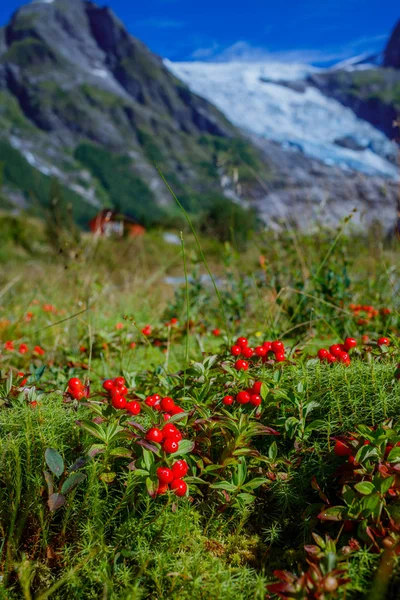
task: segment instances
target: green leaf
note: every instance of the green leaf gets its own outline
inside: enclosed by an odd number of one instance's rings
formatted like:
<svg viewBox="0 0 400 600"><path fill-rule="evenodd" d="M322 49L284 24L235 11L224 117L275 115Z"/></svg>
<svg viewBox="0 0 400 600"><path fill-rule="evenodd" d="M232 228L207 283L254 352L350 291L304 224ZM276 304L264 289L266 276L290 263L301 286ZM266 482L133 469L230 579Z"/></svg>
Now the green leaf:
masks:
<svg viewBox="0 0 400 600"><path fill-rule="evenodd" d="M106 442L106 434L102 427L99 425L90 421L84 420L80 421L78 421L77 424L86 430L94 436L104 442Z"/></svg>
<svg viewBox="0 0 400 600"><path fill-rule="evenodd" d="M118 447L111 450L110 454L111 456L127 458L131 458L132 454L132 453L128 448L122 447Z"/></svg>
<svg viewBox="0 0 400 600"><path fill-rule="evenodd" d="M314 420L314 421L307 425L305 429L305 433L308 433L314 430L318 430L325 429L326 427L326 423L322 420Z"/></svg>
<svg viewBox="0 0 400 600"><path fill-rule="evenodd" d="M62 475L64 471L64 462L60 454L56 450L52 448L48 448L45 452L45 460L47 465L52 473L58 477Z"/></svg>
<svg viewBox="0 0 400 600"><path fill-rule="evenodd" d="M57 493L54 493L49 496L48 502L49 510L53 512L65 504L65 496L61 494Z"/></svg>
<svg viewBox="0 0 400 600"><path fill-rule="evenodd" d="M318 518L324 521L325 520L336 521L340 521L342 520L342 516L344 509L344 507L340 506L334 506L336 507L331 507L324 510L318 515Z"/></svg>
<svg viewBox="0 0 400 600"><path fill-rule="evenodd" d="M11 370L12 369L10 369L6 382L6 395L8 396L12 388L13 380L13 374Z"/></svg>
<svg viewBox="0 0 400 600"><path fill-rule="evenodd" d="M237 498L244 502L245 504L249 504L254 502L256 498L254 495L247 493L239 493L237 496Z"/></svg>
<svg viewBox="0 0 400 600"><path fill-rule="evenodd" d="M395 446L390 452L387 458L388 462L396 464L400 462L400 448L399 446Z"/></svg>
<svg viewBox="0 0 400 600"><path fill-rule="evenodd" d="M224 490L230 492L234 492L237 490L237 486L233 485L234 484L227 482L229 481L223 481L210 485L210 488L220 490L218 489Z"/></svg>
<svg viewBox="0 0 400 600"><path fill-rule="evenodd" d="M154 454L150 451L143 448L143 457L145 465L147 470L150 471L155 459L154 458Z"/></svg>
<svg viewBox="0 0 400 600"><path fill-rule="evenodd" d="M185 480L188 484L205 484L208 483L204 480L198 477L192 476L187 477L186 475Z"/></svg>
<svg viewBox="0 0 400 600"><path fill-rule="evenodd" d="M274 461L275 460L276 460L278 453L278 449L277 445L275 441L274 440L269 448L268 453L269 458Z"/></svg>
<svg viewBox="0 0 400 600"><path fill-rule="evenodd" d="M364 495L368 495L374 492L375 490L376 492L375 487L371 482L364 481L362 482L356 483L354 487L360 494Z"/></svg>
<svg viewBox="0 0 400 600"><path fill-rule="evenodd" d="M268 479L264 478L255 478L250 481L246 483L243 487L246 489L254 490L255 489L268 482Z"/></svg>
<svg viewBox="0 0 400 600"><path fill-rule="evenodd" d="M73 473L73 474L69 476L67 480L63 483L61 490L61 493L65 495L69 493L83 481L86 479L86 475L83 473Z"/></svg>
<svg viewBox="0 0 400 600"><path fill-rule="evenodd" d="M382 479L379 485L379 490L382 494L386 494L392 485L394 480L394 476L393 476Z"/></svg>
<svg viewBox="0 0 400 600"><path fill-rule="evenodd" d="M260 389L260 394L263 400L266 400L267 396L268 396L269 390L268 386L264 383L262 383L261 390Z"/></svg>
<svg viewBox="0 0 400 600"><path fill-rule="evenodd" d="M174 456L179 454L180 455L188 454L189 453L193 450L195 445L193 441L187 440L181 440L179 443L179 447L177 451L174 454Z"/></svg>
<svg viewBox="0 0 400 600"><path fill-rule="evenodd" d="M36 382L38 382L42 377L47 367L45 365L36 369L34 374Z"/></svg>

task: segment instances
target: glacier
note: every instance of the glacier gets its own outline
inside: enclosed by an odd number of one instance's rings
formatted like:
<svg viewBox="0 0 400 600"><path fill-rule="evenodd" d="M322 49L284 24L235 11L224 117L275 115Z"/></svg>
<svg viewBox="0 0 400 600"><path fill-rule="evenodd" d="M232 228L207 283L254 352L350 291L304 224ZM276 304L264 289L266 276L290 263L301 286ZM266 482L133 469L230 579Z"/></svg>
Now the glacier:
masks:
<svg viewBox="0 0 400 600"><path fill-rule="evenodd" d="M299 151L326 164L371 175L378 175L394 179L398 179L398 168L396 164L396 146L384 134L367 122L357 117L351 109L345 107L335 100L325 96L317 89L307 84L306 76L323 70L306 64L233 62L225 63L183 62L172 62L166 59L163 64L193 91L213 103L231 122L249 133L278 142L285 148ZM344 138L352 140L358 149L341 146L337 142Z"/></svg>

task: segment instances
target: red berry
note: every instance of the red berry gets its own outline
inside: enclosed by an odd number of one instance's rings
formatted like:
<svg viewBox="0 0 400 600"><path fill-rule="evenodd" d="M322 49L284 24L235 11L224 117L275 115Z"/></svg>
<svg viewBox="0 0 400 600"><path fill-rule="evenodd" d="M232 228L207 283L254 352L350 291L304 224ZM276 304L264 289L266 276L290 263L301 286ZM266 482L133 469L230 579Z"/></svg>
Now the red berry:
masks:
<svg viewBox="0 0 400 600"><path fill-rule="evenodd" d="M117 388L118 393L119 393L124 396L127 395L129 390L128 389L125 385L122 385Z"/></svg>
<svg viewBox="0 0 400 600"><path fill-rule="evenodd" d="M331 345L329 349L330 353L331 354L336 357L339 357L340 353L342 352L342 350L339 344L333 344L335 345Z"/></svg>
<svg viewBox="0 0 400 600"><path fill-rule="evenodd" d="M179 497L181 497L185 496L187 490L187 486L186 482L181 479L177 479L172 482L170 487L172 491L174 491L175 495Z"/></svg>
<svg viewBox="0 0 400 600"><path fill-rule="evenodd" d="M271 345L271 349L275 354L284 352L284 344L280 341L273 341Z"/></svg>
<svg viewBox="0 0 400 600"><path fill-rule="evenodd" d="M328 354L327 359L328 363L333 363L337 362L337 358L333 355L332 354Z"/></svg>
<svg viewBox="0 0 400 600"><path fill-rule="evenodd" d="M163 450L167 453L175 453L179 448L178 440L177 442L174 438L169 438L164 441L163 446Z"/></svg>
<svg viewBox="0 0 400 600"><path fill-rule="evenodd" d="M163 437L163 432L159 429L155 427L154 427L150 429L149 429L146 434L146 438L147 440L153 442L160 443L163 441L164 435Z"/></svg>
<svg viewBox="0 0 400 600"><path fill-rule="evenodd" d="M379 338L377 343L378 343L379 346L384 346L382 345L389 346L390 344L390 340L386 337L382 337L380 338Z"/></svg>
<svg viewBox="0 0 400 600"><path fill-rule="evenodd" d="M156 495L162 495L166 494L169 490L168 484L160 484L158 488L156 493L158 494Z"/></svg>
<svg viewBox="0 0 400 600"><path fill-rule="evenodd" d="M68 385L71 390L78 389L82 388L83 386L82 382L77 378L72 378L68 380Z"/></svg>
<svg viewBox="0 0 400 600"><path fill-rule="evenodd" d="M224 405L226 405L228 406L233 404L234 400L234 398L232 396L228 395L224 397L222 401Z"/></svg>
<svg viewBox="0 0 400 600"><path fill-rule="evenodd" d="M145 404L150 407L153 407L156 402L156 400L155 396L148 396L145 401Z"/></svg>
<svg viewBox="0 0 400 600"><path fill-rule="evenodd" d="M260 394L263 383L264 382L257 381L259 382L255 382L252 388L252 392L256 394Z"/></svg>
<svg viewBox="0 0 400 600"><path fill-rule="evenodd" d="M172 416L172 415L168 413L164 413L163 417L164 421L168 421Z"/></svg>
<svg viewBox="0 0 400 600"><path fill-rule="evenodd" d="M272 343L270 342L265 342L264 341L263 346L266 350L267 353L272 350Z"/></svg>
<svg viewBox="0 0 400 600"><path fill-rule="evenodd" d="M338 440L335 442L334 453L338 456L344 457L345 456L350 456L352 451L351 450L346 444Z"/></svg>
<svg viewBox="0 0 400 600"><path fill-rule="evenodd" d="M249 363L244 360L240 359L236 361L235 365L235 369L238 370L242 370L247 371L249 367Z"/></svg>
<svg viewBox="0 0 400 600"><path fill-rule="evenodd" d="M237 345L243 348L244 346L245 348L248 344L248 342L247 338L243 337L239 337L236 342Z"/></svg>
<svg viewBox="0 0 400 600"><path fill-rule="evenodd" d="M257 346L254 350L255 355L262 358L263 357L267 354L267 349L263 346Z"/></svg>
<svg viewBox="0 0 400 600"><path fill-rule="evenodd" d="M351 349L356 347L357 345L357 341L353 338L349 337L345 339L344 343L344 347L346 351L349 351Z"/></svg>
<svg viewBox="0 0 400 600"><path fill-rule="evenodd" d="M324 349L320 349L318 352L318 357L321 361L327 359L329 354L328 350Z"/></svg>
<svg viewBox="0 0 400 600"><path fill-rule="evenodd" d="M104 389L107 391L111 391L114 387L114 381L110 379L108 379L104 381L102 385L103 389Z"/></svg>
<svg viewBox="0 0 400 600"><path fill-rule="evenodd" d="M231 355L236 356L240 356L242 350L241 346L237 345L235 345L231 347Z"/></svg>
<svg viewBox="0 0 400 600"><path fill-rule="evenodd" d="M180 431L178 430L174 424L169 424L167 423L163 428L162 430L164 438L165 439L171 438L176 439L179 441L182 439L182 435Z"/></svg>
<svg viewBox="0 0 400 600"><path fill-rule="evenodd" d="M236 399L239 404L246 404L250 402L250 398L251 398L250 394L246 391L242 391L237 394Z"/></svg>
<svg viewBox="0 0 400 600"><path fill-rule="evenodd" d="M246 346L242 348L242 353L245 358L250 358L253 356L254 352L253 348L247 347L249 346Z"/></svg>
<svg viewBox="0 0 400 600"><path fill-rule="evenodd" d="M73 397L75 399L79 401L83 399L84 397L84 392L81 390L71 390L71 394Z"/></svg>
<svg viewBox="0 0 400 600"><path fill-rule="evenodd" d="M184 460L177 460L172 466L172 472L175 480L185 476L188 473L189 467L186 461Z"/></svg>
<svg viewBox="0 0 400 600"><path fill-rule="evenodd" d="M135 401L132 401L127 403L126 408L129 413L133 415L137 415L140 414L141 410L141 407L139 402Z"/></svg>
<svg viewBox="0 0 400 600"><path fill-rule="evenodd" d="M344 364L350 364L351 360L349 354L345 352L341 352L341 354L337 357L339 361L340 362Z"/></svg>
<svg viewBox="0 0 400 600"><path fill-rule="evenodd" d="M113 395L112 400L112 404L114 408L119 409L125 409L127 405L127 402L125 397L117 393Z"/></svg>
<svg viewBox="0 0 400 600"><path fill-rule="evenodd" d="M114 385L118 387L126 385L125 384L125 379L122 377L116 377L114 380Z"/></svg>
<svg viewBox="0 0 400 600"><path fill-rule="evenodd" d="M213 335L217 337L221 335L221 333L220 329L217 328L213 330L212 333Z"/></svg>
<svg viewBox="0 0 400 600"><path fill-rule="evenodd" d="M175 404L173 399L169 397L166 397L161 400L161 404L162 410L166 411L167 412L171 411L172 408L173 410L174 404Z"/></svg>
<svg viewBox="0 0 400 600"><path fill-rule="evenodd" d="M260 406L262 402L262 397L257 394L253 394L250 399L250 403L254 406Z"/></svg>
<svg viewBox="0 0 400 600"><path fill-rule="evenodd" d="M161 400L156 400L156 401L153 406L153 407L156 411L160 412L162 411L161 404Z"/></svg>
<svg viewBox="0 0 400 600"><path fill-rule="evenodd" d="M170 409L170 413L173 415L174 415L185 412L184 409L179 406L175 405Z"/></svg>
<svg viewBox="0 0 400 600"><path fill-rule="evenodd" d="M278 352L275 354L275 358L277 362L284 362L286 360L285 353L283 352Z"/></svg>
<svg viewBox="0 0 400 600"><path fill-rule="evenodd" d="M167 484L171 483L174 479L174 476L172 470L166 467L159 467L156 472L158 480L163 484Z"/></svg>

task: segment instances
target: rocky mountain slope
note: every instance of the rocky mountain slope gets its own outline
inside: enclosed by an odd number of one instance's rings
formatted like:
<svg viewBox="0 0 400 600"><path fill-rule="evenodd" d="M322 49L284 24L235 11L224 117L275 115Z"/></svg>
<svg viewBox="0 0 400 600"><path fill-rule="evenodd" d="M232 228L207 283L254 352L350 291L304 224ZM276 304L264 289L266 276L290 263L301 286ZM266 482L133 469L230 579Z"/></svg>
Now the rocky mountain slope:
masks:
<svg viewBox="0 0 400 600"><path fill-rule="evenodd" d="M135 215L146 224L174 222L176 209L153 163L157 163L186 208L193 214L203 214L222 202L232 202L243 207L254 206L268 222L284 218L304 226L317 218L333 223L357 206L365 224L379 218L389 228L395 219L397 191L394 147L380 131L328 96L316 79L325 76L309 66L277 66L274 76L269 65L261 73L249 68L238 76L233 65L221 65L225 73L213 73L217 65L210 65L196 80L186 72L196 65L166 65L128 32L112 11L85 0L37 0L20 8L0 32L0 162L2 166L1 208L29 207L40 215L60 194L72 208L75 219L84 226L104 204Z"/></svg>
<svg viewBox="0 0 400 600"><path fill-rule="evenodd" d="M157 220L162 206L170 204L171 200L154 167L155 160L189 205L206 199L216 186L207 172L216 171L215 142L228 139L236 149L246 146L239 133L210 103L194 94L165 68L162 61L129 33L111 10L80 0L54 0L50 2L32 2L18 10L0 34L0 159L4 164L4 178L8 191L7 198L22 206L31 200L28 195L37 170L42 183L34 187L34 195L39 204L47 201L38 188L49 188L49 176L58 177L79 220L83 223L102 203L118 203L120 209L132 211L146 221ZM27 172L22 177L21 168Z"/></svg>
<svg viewBox="0 0 400 600"><path fill-rule="evenodd" d="M393 125L400 113L400 20L393 31L383 53L382 68L364 64L362 68L336 69L321 73L314 73L309 76L308 83L315 86L324 94L335 99L345 106L349 107L358 117L367 121L380 130L390 139L400 137L400 129Z"/></svg>

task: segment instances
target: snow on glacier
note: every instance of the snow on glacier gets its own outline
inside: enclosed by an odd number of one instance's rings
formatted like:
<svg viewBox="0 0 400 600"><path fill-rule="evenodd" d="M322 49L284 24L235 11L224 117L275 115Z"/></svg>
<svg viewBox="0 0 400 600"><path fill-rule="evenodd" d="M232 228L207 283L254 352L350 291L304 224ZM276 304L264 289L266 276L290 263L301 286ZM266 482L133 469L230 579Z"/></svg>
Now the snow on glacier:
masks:
<svg viewBox="0 0 400 600"><path fill-rule="evenodd" d="M327 97L314 87L308 86L302 92L281 83L305 80L306 76L321 70L313 66L281 63L207 63L195 62L175 63L165 60L166 67L188 85L192 91L207 99L219 108L231 122L249 132L281 143L284 147L299 149L307 155L329 164L370 174L397 178L398 168L387 158L395 156L395 146L386 136L367 122L357 118L351 109L345 107L335 100ZM345 137L353 140L363 150L354 150L337 145L334 141Z"/></svg>

